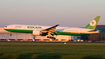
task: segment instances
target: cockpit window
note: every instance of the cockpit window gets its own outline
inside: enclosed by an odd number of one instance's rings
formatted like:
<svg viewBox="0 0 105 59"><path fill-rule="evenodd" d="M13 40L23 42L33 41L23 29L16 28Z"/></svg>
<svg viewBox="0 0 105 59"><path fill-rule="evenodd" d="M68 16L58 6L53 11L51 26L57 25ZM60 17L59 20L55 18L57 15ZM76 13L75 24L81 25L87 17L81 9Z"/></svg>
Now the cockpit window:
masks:
<svg viewBox="0 0 105 59"><path fill-rule="evenodd" d="M7 26L3 27L6 28L7 28Z"/></svg>

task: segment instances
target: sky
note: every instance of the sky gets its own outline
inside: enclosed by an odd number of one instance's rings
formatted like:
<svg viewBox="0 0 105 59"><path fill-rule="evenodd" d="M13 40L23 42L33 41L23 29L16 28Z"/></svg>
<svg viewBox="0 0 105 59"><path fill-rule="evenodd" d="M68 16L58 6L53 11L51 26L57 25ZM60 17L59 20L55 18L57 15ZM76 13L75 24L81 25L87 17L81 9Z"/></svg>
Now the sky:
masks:
<svg viewBox="0 0 105 59"><path fill-rule="evenodd" d="M89 23L97 16L101 16L100 20L98 24L101 25L105 25L105 0L0 0L0 27L2 27L12 24L18 24L35 25L44 25L53 26L57 24L60 24L60 26L75 27L84 27Z"/></svg>

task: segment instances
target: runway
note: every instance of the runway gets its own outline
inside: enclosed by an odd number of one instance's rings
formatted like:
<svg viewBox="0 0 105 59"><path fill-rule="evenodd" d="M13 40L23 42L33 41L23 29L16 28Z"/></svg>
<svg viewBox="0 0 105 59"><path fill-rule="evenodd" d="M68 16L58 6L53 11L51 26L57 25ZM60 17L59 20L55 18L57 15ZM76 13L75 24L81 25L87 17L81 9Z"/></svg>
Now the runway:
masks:
<svg viewBox="0 0 105 59"><path fill-rule="evenodd" d="M14 59L66 59L64 58L69 59L90 59L88 58L96 59L96 58L100 59L105 58L105 52L104 54L105 48L105 43L65 43L67 44L61 43L43 43L27 42L0 42L0 59L4 59L2 58L7 59L9 58Z"/></svg>

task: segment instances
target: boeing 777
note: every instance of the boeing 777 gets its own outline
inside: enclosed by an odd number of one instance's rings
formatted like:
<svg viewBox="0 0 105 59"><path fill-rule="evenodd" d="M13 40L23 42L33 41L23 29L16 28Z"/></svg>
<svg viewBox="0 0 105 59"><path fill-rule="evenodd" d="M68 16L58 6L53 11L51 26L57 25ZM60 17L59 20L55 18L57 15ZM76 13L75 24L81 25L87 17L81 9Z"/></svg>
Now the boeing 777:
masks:
<svg viewBox="0 0 105 59"><path fill-rule="evenodd" d="M48 26L34 25L15 25L17 24L13 25L9 25L3 29L9 32L13 32L26 33L31 33L36 36L46 36L47 34L47 38L53 39L57 39L53 36L56 35L71 35L75 36L82 35L90 34L99 33L99 30L95 30L96 27L100 18L100 16L97 16L96 18L89 23L86 27L82 28L67 27L57 27L60 25L58 24L54 26Z"/></svg>

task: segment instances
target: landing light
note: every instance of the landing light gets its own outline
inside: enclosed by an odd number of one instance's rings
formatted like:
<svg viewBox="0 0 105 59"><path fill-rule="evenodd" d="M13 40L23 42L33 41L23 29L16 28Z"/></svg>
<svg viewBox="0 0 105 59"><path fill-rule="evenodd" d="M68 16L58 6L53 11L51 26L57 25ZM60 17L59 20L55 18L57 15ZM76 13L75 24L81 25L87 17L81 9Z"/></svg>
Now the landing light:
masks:
<svg viewBox="0 0 105 59"><path fill-rule="evenodd" d="M66 44L66 42L63 43Z"/></svg>

